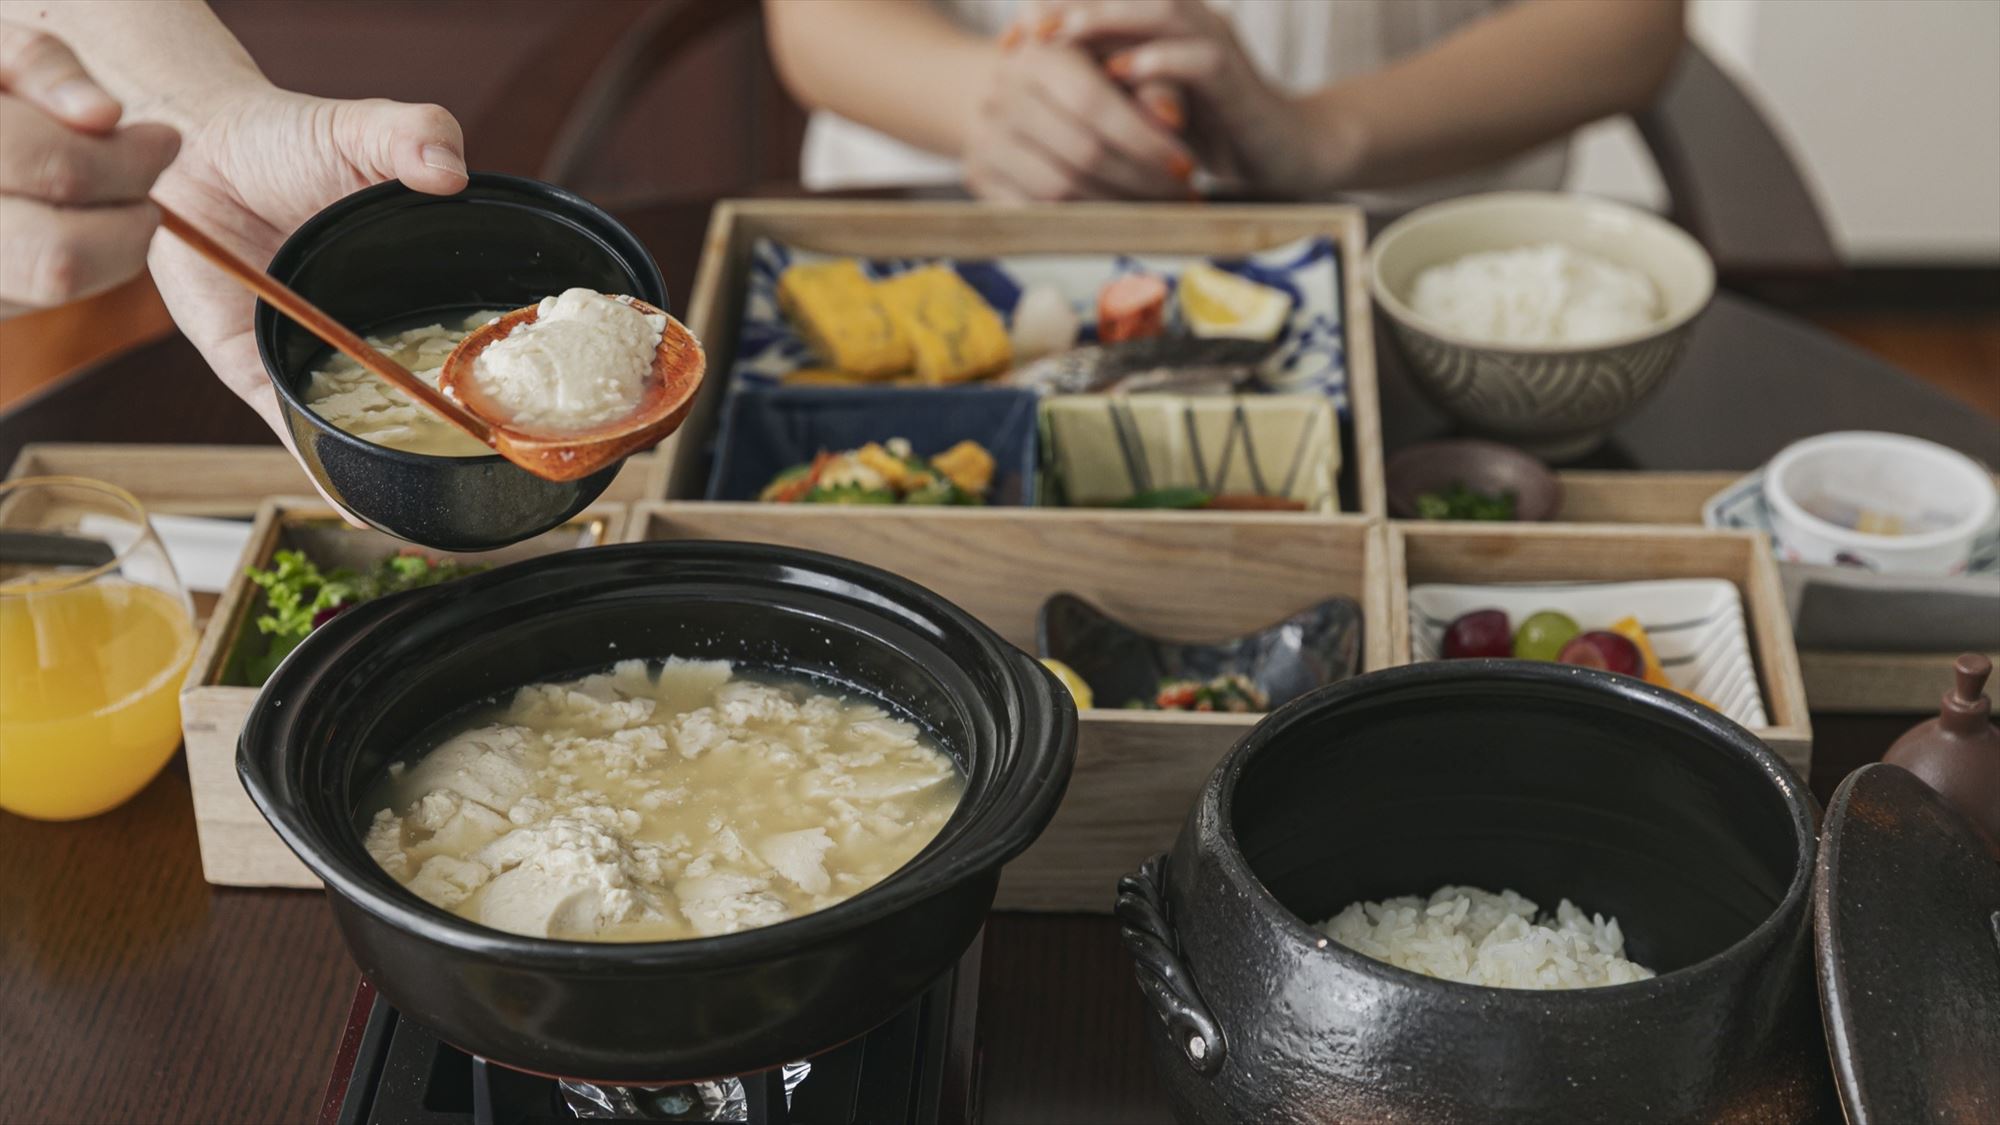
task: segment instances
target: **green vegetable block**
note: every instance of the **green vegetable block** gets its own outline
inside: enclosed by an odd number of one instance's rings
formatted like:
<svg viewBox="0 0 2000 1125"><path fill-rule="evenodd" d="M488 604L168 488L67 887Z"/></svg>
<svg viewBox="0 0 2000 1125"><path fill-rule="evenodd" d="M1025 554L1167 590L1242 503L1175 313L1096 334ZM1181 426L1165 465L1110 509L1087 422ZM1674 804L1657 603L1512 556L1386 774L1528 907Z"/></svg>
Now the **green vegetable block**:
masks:
<svg viewBox="0 0 2000 1125"><path fill-rule="evenodd" d="M1165 509L1199 509L1205 507L1212 498L1210 493L1197 488L1166 488L1137 493L1120 506L1134 508Z"/></svg>

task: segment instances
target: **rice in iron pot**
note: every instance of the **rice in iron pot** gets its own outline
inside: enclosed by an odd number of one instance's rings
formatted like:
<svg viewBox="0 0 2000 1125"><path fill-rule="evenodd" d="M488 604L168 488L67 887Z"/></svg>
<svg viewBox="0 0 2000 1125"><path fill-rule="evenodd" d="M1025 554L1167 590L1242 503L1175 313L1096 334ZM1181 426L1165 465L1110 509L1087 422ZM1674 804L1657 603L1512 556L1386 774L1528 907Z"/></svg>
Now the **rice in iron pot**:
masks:
<svg viewBox="0 0 2000 1125"><path fill-rule="evenodd" d="M1317 927L1336 942L1370 957L1424 975L1476 985L1523 989L1583 988L1628 983L1654 977L1654 972L1625 958L1623 935L1617 919L1585 914L1567 899L1560 900L1553 918L1537 918L1537 904L1508 889L1496 894L1472 887L1445 886L1425 900L1414 896L1353 903Z"/></svg>

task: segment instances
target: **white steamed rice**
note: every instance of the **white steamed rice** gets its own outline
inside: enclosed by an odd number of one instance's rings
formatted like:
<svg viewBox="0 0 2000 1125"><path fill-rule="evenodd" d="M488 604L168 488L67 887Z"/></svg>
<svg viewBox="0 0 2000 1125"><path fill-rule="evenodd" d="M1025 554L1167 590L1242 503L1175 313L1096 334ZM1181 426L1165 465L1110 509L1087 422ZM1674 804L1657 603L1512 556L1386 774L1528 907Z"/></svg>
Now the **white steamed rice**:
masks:
<svg viewBox="0 0 2000 1125"><path fill-rule="evenodd" d="M1526 346L1590 344L1642 331L1659 318L1659 298L1650 279L1638 271L1591 254L1554 243L1475 253L1423 270L1416 279L1411 304L1418 316L1455 335L1490 343Z"/></svg>
<svg viewBox="0 0 2000 1125"><path fill-rule="evenodd" d="M1426 900L1413 896L1352 904L1318 926L1328 937L1357 952L1411 971L1457 982L1504 988L1537 989L1583 988L1628 983L1653 977L1654 972L1625 958L1623 935L1616 918L1585 914L1565 898L1558 904L1554 919L1537 919L1537 904L1508 889L1496 895L1474 887L1444 886Z"/></svg>

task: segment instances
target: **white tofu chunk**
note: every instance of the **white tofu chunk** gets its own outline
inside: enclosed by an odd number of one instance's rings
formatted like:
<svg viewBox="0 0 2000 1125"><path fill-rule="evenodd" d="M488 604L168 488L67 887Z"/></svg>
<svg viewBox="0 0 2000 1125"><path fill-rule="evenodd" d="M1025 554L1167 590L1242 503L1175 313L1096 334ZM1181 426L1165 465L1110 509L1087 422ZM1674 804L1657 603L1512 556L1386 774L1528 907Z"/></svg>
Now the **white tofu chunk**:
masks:
<svg viewBox="0 0 2000 1125"><path fill-rule="evenodd" d="M411 891L427 901L448 910L465 901L489 879L490 871L483 865L447 855L435 855L426 860L407 885Z"/></svg>
<svg viewBox="0 0 2000 1125"><path fill-rule="evenodd" d="M408 857L402 846L403 821L386 808L378 811L372 821L364 842L365 849L390 875L401 882L409 877Z"/></svg>
<svg viewBox="0 0 2000 1125"><path fill-rule="evenodd" d="M460 806L456 813L434 832L427 844L442 853L470 855L512 827L507 818L481 804L466 802Z"/></svg>
<svg viewBox="0 0 2000 1125"><path fill-rule="evenodd" d="M891 763L873 767L842 772L815 771L804 778L802 791L805 796L816 799L838 797L850 800L885 801L925 791L942 784L953 775L943 766L922 767L904 763Z"/></svg>
<svg viewBox="0 0 2000 1125"><path fill-rule="evenodd" d="M824 866L824 855L834 845L825 828L816 827L777 834L766 838L757 848L758 856L806 893L816 895L823 894L831 887L831 879Z"/></svg>
<svg viewBox="0 0 2000 1125"><path fill-rule="evenodd" d="M732 676L732 667L729 661L708 661L673 658L667 660L662 667L655 688L655 697L664 712L684 712L707 706L717 692Z"/></svg>
<svg viewBox="0 0 2000 1125"><path fill-rule="evenodd" d="M458 735L436 748L410 769L400 784L411 791L448 790L467 800L477 802L503 815L531 786L533 777L526 731L519 727L489 726Z"/></svg>
<svg viewBox="0 0 2000 1125"><path fill-rule="evenodd" d="M493 879L479 905L479 921L494 928L528 936L587 938L628 915L633 901L630 892L607 886L587 870L552 871L534 862L518 866Z"/></svg>
<svg viewBox="0 0 2000 1125"><path fill-rule="evenodd" d="M787 917L790 913L782 899L768 891L763 880L733 872L718 872L704 876L682 879L674 886L674 892L686 920L702 935L711 936L774 923Z"/></svg>

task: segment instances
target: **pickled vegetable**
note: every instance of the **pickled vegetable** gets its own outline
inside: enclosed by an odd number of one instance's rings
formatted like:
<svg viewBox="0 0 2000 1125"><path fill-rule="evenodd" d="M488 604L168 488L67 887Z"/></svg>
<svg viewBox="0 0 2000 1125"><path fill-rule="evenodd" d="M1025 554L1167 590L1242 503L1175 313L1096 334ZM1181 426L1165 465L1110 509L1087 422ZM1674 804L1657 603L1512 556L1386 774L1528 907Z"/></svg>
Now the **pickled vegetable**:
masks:
<svg viewBox="0 0 2000 1125"><path fill-rule="evenodd" d="M1629 639L1638 648L1642 663L1641 678L1656 685L1671 688L1675 686L1666 675L1649 637L1638 620L1628 616L1612 624L1608 630Z"/></svg>

